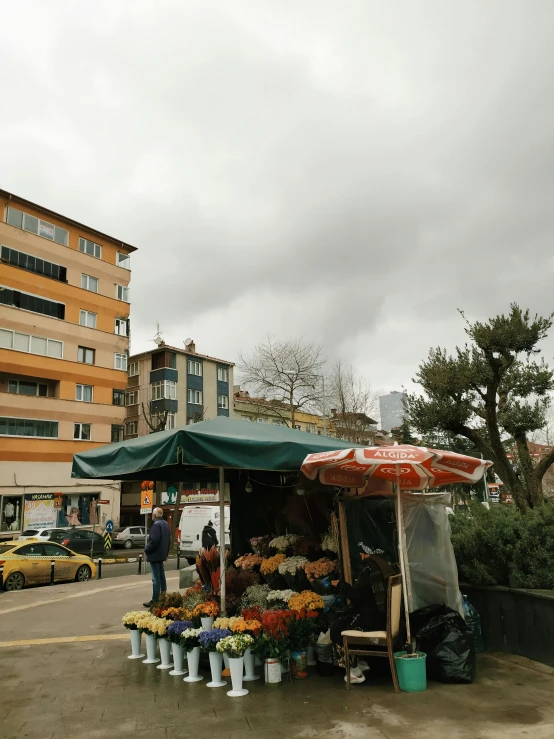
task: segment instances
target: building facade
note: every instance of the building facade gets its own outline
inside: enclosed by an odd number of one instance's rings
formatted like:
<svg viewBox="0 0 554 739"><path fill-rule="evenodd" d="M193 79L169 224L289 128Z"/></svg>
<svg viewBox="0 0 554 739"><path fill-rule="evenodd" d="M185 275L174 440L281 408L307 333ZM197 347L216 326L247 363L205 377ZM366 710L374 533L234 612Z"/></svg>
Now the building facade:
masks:
<svg viewBox="0 0 554 739"><path fill-rule="evenodd" d="M119 484L71 480L72 455L123 437L125 417L124 394L127 383L130 300L130 254L137 249L132 246L0 189L0 536L11 535L36 526L88 525L119 518ZM99 506L98 500L109 501Z"/></svg>
<svg viewBox="0 0 554 739"><path fill-rule="evenodd" d="M387 395L379 397L379 404L381 420L381 428L385 431L389 432L393 429L401 426L405 417L405 402L407 399L407 393L399 391L392 391Z"/></svg>
<svg viewBox="0 0 554 739"><path fill-rule="evenodd" d="M250 396L249 392L242 389L238 385L234 387L233 400L235 418L260 423L266 423L290 427L292 425L290 407L286 404L276 400L269 400ZM330 418L323 419L320 415L296 409L294 425L295 429L319 435L336 436L336 430Z"/></svg>

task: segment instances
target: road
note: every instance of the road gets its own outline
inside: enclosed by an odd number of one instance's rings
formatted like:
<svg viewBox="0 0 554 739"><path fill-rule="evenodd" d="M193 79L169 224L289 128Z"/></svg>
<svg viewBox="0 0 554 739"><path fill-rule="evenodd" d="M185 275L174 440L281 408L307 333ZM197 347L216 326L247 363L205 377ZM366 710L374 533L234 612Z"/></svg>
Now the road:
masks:
<svg viewBox="0 0 554 739"><path fill-rule="evenodd" d="M108 564L103 565L102 570L102 579L138 574L138 563L134 563ZM170 559L166 564L165 569L166 573L172 573L177 571L177 564L176 559ZM181 560L181 567L186 567L187 565L186 560ZM150 579L150 568L148 568L148 573L147 578ZM144 563L142 570L144 573Z"/></svg>

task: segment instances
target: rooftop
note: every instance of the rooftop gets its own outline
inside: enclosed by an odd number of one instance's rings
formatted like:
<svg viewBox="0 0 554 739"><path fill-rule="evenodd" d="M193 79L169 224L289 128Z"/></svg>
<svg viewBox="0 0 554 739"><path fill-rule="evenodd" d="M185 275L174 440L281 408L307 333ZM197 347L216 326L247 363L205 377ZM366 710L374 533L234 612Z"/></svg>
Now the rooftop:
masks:
<svg viewBox="0 0 554 739"><path fill-rule="evenodd" d="M219 363L224 365L234 367L235 363L228 360L221 359L196 352L195 348L191 349L190 347L181 348L168 345L163 341L154 348L140 353L134 354L129 357L129 361L135 360L141 357L146 357L151 355L160 351L171 351L176 353L200 358ZM190 346L194 347L194 343Z"/></svg>

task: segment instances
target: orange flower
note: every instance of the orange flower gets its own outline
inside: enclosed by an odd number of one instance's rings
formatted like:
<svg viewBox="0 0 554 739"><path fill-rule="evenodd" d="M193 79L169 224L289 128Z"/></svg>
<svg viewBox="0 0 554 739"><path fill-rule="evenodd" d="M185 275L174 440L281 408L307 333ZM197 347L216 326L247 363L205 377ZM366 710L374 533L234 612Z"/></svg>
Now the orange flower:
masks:
<svg viewBox="0 0 554 739"><path fill-rule="evenodd" d="M311 591L304 591L301 593L295 593L290 599L288 604L290 609L294 611L300 611L304 609L307 611L313 611L324 608L324 603L321 597L317 594Z"/></svg>
<svg viewBox="0 0 554 739"><path fill-rule="evenodd" d="M218 616L220 610L218 604L214 601L208 601L199 604L192 610L192 617L214 617Z"/></svg>
<svg viewBox="0 0 554 739"><path fill-rule="evenodd" d="M275 572L280 564L285 561L287 555L279 553L272 557L262 560L260 570L262 574L267 574Z"/></svg>

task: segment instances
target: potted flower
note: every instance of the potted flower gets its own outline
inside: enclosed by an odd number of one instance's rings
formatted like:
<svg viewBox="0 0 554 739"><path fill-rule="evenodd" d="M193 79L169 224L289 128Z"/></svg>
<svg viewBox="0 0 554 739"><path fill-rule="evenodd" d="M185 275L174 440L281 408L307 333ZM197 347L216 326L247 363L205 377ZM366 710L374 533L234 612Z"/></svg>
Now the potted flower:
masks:
<svg viewBox="0 0 554 739"><path fill-rule="evenodd" d="M253 645L247 649L244 654L244 664L245 672L244 681L253 681L259 679L254 670L255 662L254 651L256 639L260 634L261 630L261 623L258 609L253 608L251 609L245 609L243 612L243 618L237 619L231 627L233 633L241 633L248 634L253 637L254 641ZM253 611L259 618L245 618L244 614L251 615Z"/></svg>
<svg viewBox="0 0 554 739"><path fill-rule="evenodd" d="M180 676L186 674L187 670L184 667L185 650L181 643L181 636L184 631L192 627L192 622L187 620L175 621L169 624L167 631L167 639L171 642L174 668L169 674L173 676Z"/></svg>
<svg viewBox="0 0 554 739"><path fill-rule="evenodd" d="M230 664L232 684L232 690L227 692L227 695L231 697L238 697L246 695L249 691L242 688L244 663L244 652L255 643L253 637L245 633L237 633L220 640L217 645L217 651L222 654L227 654Z"/></svg>
<svg viewBox="0 0 554 739"><path fill-rule="evenodd" d="M278 566L278 570L285 580L290 588L297 591L308 586L308 582L304 570L309 561L306 557L296 556L288 558Z"/></svg>
<svg viewBox="0 0 554 739"><path fill-rule="evenodd" d="M330 529L322 536L321 543L321 548L327 557L334 559L338 558L339 544L337 538L333 532L332 528L328 528Z"/></svg>
<svg viewBox="0 0 554 739"><path fill-rule="evenodd" d="M128 656L128 659L135 659L142 658L145 656L140 652L141 646L141 632L137 626L137 621L144 617L145 615L149 615L149 611L132 611L125 614L122 618L122 622L124 627L129 630L131 639L132 654Z"/></svg>
<svg viewBox="0 0 554 739"><path fill-rule="evenodd" d="M321 597L313 591L306 590L300 593L295 593L290 599L288 605L290 610L295 611L320 611L324 609L325 604Z"/></svg>
<svg viewBox="0 0 554 739"><path fill-rule="evenodd" d="M269 546L274 550L278 552L288 554L292 554L292 549L295 544L300 537L296 535L287 534L276 537L270 541Z"/></svg>
<svg viewBox="0 0 554 739"><path fill-rule="evenodd" d="M286 587L286 582L279 573L278 570L279 565L285 561L286 555L282 553L279 553L263 560L260 566L260 572L268 585L273 589L280 589Z"/></svg>
<svg viewBox="0 0 554 739"><path fill-rule="evenodd" d="M187 654L188 668L189 672L188 676L183 679L187 682L195 682L203 680L203 677L198 675L199 662L200 656L200 646L199 635L205 631L201 628L188 628L183 631L180 636L180 643Z"/></svg>
<svg viewBox="0 0 554 739"><path fill-rule="evenodd" d="M217 646L220 641L225 638L231 636L232 632L228 629L213 628L208 631L201 632L198 637L200 646L202 650L208 653L211 672L211 682L207 683L207 687L213 688L225 686L227 683L221 679L222 667L222 653L217 651Z"/></svg>
<svg viewBox="0 0 554 739"><path fill-rule="evenodd" d="M241 599L241 609L257 607L262 611L267 609L267 594L269 593L270 589L269 585L253 585L246 590Z"/></svg>
<svg viewBox="0 0 554 739"><path fill-rule="evenodd" d="M156 617L147 612L141 618L137 619L136 624L137 628L141 634L145 634L146 647L147 655L147 659L143 660L143 664L154 664L160 661L156 656L156 651L157 639L153 629L154 624Z"/></svg>
<svg viewBox="0 0 554 739"><path fill-rule="evenodd" d="M240 556L235 562L235 566L239 569L250 570L258 571L261 565L263 559L260 555L251 553Z"/></svg>
<svg viewBox="0 0 554 739"><path fill-rule="evenodd" d="M263 536L250 538L249 542L253 552L263 557L269 556L270 552L270 542L274 537L271 535L267 535Z"/></svg>
<svg viewBox="0 0 554 739"><path fill-rule="evenodd" d="M308 611L305 609L295 611L296 617L289 623L289 640L291 652L291 672L293 677L297 679L305 679L308 675L307 669L308 663L308 659L307 652L316 630L315 621L320 614L316 611Z"/></svg>
<svg viewBox="0 0 554 739"><path fill-rule="evenodd" d="M330 575L336 571L336 562L326 558L322 558L316 561L308 563L305 568L305 573L309 582L314 591L321 595L324 601L326 609L333 602L335 597L333 591Z"/></svg>
<svg viewBox="0 0 554 739"><path fill-rule="evenodd" d="M273 590L269 592L267 597L268 605L270 609L282 610L288 608L288 602L292 596L296 592L290 589L283 590Z"/></svg>
<svg viewBox="0 0 554 739"><path fill-rule="evenodd" d="M198 604L192 611L193 618L200 618L201 623L203 630L208 630L212 628L215 619L219 614L219 605L213 600L209 600Z"/></svg>
<svg viewBox="0 0 554 739"><path fill-rule="evenodd" d="M289 643L289 625L296 615L291 611L268 610L262 614L261 629L256 646L256 651L264 661L265 684L277 684L281 682L281 661L288 657Z"/></svg>
<svg viewBox="0 0 554 739"><path fill-rule="evenodd" d="M157 638L160 652L161 664L157 666L157 669L172 669L173 664L170 660L171 656L171 645L167 638L167 629L171 622L164 618L154 617L151 628L151 630Z"/></svg>

